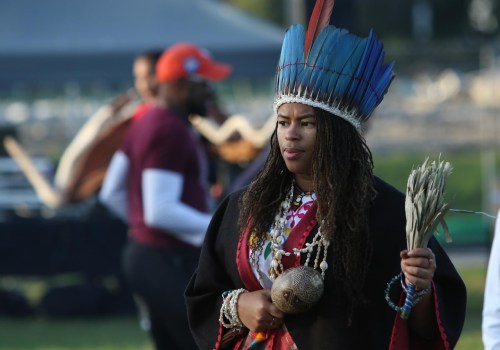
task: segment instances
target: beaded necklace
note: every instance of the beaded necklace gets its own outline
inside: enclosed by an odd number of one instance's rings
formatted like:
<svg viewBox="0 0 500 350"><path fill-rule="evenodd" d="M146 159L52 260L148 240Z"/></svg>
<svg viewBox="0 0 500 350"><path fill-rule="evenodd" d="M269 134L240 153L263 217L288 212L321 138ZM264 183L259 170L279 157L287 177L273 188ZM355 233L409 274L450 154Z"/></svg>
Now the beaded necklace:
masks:
<svg viewBox="0 0 500 350"><path fill-rule="evenodd" d="M327 256L327 252L330 242L321 232L321 226L318 230L311 243L306 243L304 247L300 249L294 247L290 253L282 249L285 241L284 230L285 232L286 215L290 209L293 198L294 190L294 183L293 181L290 190L287 196L280 205L280 209L270 230L272 257L270 272L269 271L271 280L275 280L284 270L281 257L294 255L299 256L304 253L306 254L306 258L304 266L309 266L312 253L315 247L317 247L316 253L313 265L314 269L320 268L323 279L328 265L326 261ZM320 261L321 254L323 256L321 262Z"/></svg>
<svg viewBox="0 0 500 350"><path fill-rule="evenodd" d="M293 202L293 206L295 207L299 207L302 205L304 198L304 197L309 196L313 193L312 192L308 192L300 190L300 188L298 188L300 191L299 195L297 197Z"/></svg>

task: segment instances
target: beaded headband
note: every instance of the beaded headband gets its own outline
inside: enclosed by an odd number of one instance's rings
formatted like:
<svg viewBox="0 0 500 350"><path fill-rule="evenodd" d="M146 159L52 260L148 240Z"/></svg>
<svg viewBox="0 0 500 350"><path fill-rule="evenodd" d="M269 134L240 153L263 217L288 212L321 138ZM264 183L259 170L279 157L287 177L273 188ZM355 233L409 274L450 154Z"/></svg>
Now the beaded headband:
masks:
<svg viewBox="0 0 500 350"><path fill-rule="evenodd" d="M320 108L346 120L357 128L368 119L375 108L382 100L394 76L393 71L394 63L384 64L384 51L382 43L371 32L367 38L360 38L344 30L328 24L333 7L334 0L317 0L306 33L302 25L296 24L291 26L285 36L276 73L274 109L276 113L281 104L296 102Z"/></svg>

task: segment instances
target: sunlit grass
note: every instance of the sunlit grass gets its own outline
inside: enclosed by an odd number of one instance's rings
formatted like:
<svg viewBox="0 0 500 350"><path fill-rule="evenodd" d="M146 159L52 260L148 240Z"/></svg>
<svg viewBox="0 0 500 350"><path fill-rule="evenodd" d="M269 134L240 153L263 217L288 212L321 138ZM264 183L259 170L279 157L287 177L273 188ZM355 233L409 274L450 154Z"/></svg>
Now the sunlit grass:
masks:
<svg viewBox="0 0 500 350"><path fill-rule="evenodd" d="M101 317L81 319L49 319L41 317L31 318L0 318L0 350L74 350L78 349L101 350L153 350L153 347L147 335L139 329L137 318L132 316L125 317ZM461 350L477 350L483 348L481 340L481 315L485 274L486 270L484 266L456 266L465 282L468 292L467 314L463 332L456 349Z"/></svg>
<svg viewBox="0 0 500 350"><path fill-rule="evenodd" d="M146 334L140 330L136 317L106 317L82 319L59 319L31 318L0 318L0 350L71 350L75 349L108 350L154 350Z"/></svg>
<svg viewBox="0 0 500 350"><path fill-rule="evenodd" d="M461 275L466 285L468 294L467 303L467 309L466 318L462 335L456 347L457 350L476 350L483 349L483 346L481 338L481 317L483 303L484 287L486 270L486 266L466 267L457 266L457 269Z"/></svg>

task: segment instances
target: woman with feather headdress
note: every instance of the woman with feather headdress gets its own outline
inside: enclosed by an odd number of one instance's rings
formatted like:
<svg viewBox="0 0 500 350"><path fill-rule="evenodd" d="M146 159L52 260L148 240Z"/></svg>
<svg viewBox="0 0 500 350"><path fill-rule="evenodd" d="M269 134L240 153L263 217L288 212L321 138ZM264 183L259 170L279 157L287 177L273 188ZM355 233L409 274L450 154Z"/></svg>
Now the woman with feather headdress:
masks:
<svg viewBox="0 0 500 350"><path fill-rule="evenodd" d="M276 74L275 110L277 117L276 129L271 139L271 150L263 169L246 189L231 195L219 206L209 226L197 269L185 291L191 331L200 349L422 349L449 349L454 347L460 334L465 314L465 287L448 257L435 239L430 237L427 247L406 250L404 194L373 175L372 156L359 130L383 98L393 78L393 64L385 64L383 46L372 33L364 39L328 24L334 1L317 1L306 32L301 25L293 25L286 33ZM405 284L415 286L417 299L408 318L402 318L387 305L384 293L391 278L400 273L404 276L388 298L404 300Z"/></svg>

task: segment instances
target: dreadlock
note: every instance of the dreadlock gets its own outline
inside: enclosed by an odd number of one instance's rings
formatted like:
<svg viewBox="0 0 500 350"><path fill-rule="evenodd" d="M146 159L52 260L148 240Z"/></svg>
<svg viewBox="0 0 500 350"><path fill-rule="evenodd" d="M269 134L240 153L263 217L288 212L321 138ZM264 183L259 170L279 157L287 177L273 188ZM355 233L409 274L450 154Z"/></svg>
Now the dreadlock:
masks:
<svg viewBox="0 0 500 350"><path fill-rule="evenodd" d="M332 252L328 254L332 259L331 266L336 281L348 301L350 313L364 301L362 291L365 281L371 253L368 231L368 208L375 195L373 184L373 166L372 155L360 133L348 122L321 109L315 108L317 131L312 169L313 179L313 189L317 197L317 221L321 223L322 230L330 239ZM265 234L273 222L281 201L285 198L293 179L293 174L288 171L280 152L275 130L272 136L270 154L262 170L241 197L241 208L239 223L242 228L248 225L249 230L257 239L251 242L253 251L260 250L264 242Z"/></svg>

